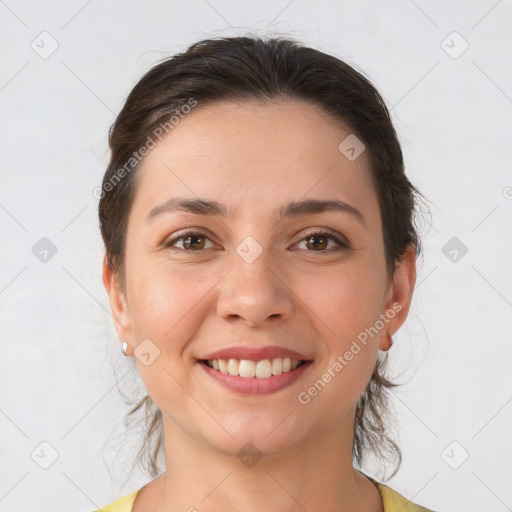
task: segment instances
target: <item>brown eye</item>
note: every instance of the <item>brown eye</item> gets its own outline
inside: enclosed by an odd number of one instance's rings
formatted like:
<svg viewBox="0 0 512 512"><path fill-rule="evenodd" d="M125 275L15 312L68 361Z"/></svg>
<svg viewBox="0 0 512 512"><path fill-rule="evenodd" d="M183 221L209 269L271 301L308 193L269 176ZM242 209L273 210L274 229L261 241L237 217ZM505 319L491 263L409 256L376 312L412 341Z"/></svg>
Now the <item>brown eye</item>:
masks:
<svg viewBox="0 0 512 512"><path fill-rule="evenodd" d="M315 249L324 249L327 247L328 243L328 237L324 237L319 235L312 235L314 236L309 236L306 238L307 242L306 243L312 245L308 245L308 248L311 247Z"/></svg>
<svg viewBox="0 0 512 512"><path fill-rule="evenodd" d="M310 252L332 252L329 250L325 250L328 246L330 241L334 242L335 246L332 251L336 251L350 248L348 244L343 242L335 236L329 232L321 231L317 231L308 234L301 242L305 242L307 250Z"/></svg>
<svg viewBox="0 0 512 512"><path fill-rule="evenodd" d="M165 247L172 247L178 242L182 242L182 247L178 250L184 250L188 252L194 252L199 251L205 248L206 240L210 240L207 236L202 233L197 231L189 230L165 244Z"/></svg>
<svg viewBox="0 0 512 512"><path fill-rule="evenodd" d="M349 244L340 240L337 236L327 231L316 231L308 234L300 241L305 243L307 252L328 252L337 251L350 248ZM199 252L208 247L205 247L207 241L211 241L204 233L193 230L189 230L176 237L165 244L166 247L188 252ZM336 246L330 250L326 250L329 246L329 242L333 242ZM174 247L177 243L181 243L183 247ZM215 243L211 245L215 248Z"/></svg>

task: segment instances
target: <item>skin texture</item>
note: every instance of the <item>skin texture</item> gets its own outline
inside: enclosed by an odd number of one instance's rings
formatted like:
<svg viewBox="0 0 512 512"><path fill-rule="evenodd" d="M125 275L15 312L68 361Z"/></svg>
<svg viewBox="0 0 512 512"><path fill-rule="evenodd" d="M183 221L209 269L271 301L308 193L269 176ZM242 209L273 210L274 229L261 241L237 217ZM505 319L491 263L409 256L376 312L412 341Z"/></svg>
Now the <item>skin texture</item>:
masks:
<svg viewBox="0 0 512 512"><path fill-rule="evenodd" d="M366 152L351 162L337 148L351 132L339 122L302 101L266 102L221 102L195 108L146 156L139 171L141 180L129 215L126 243L126 289L122 290L106 261L102 273L120 341L128 340L130 356L139 343L149 338L161 353L149 366L136 362L146 389L163 413L167 472L147 485L135 500L134 511L217 510L275 511L382 511L382 502L376 487L352 466L352 434L356 403L369 382L379 349L389 349L389 334L394 334L407 318L416 276L414 248L408 249L391 282L386 275L381 219L377 196L370 179ZM222 387L207 374L197 361L212 351L241 344L258 347L276 345L296 350L315 361L305 374L291 385L269 395L241 395ZM349 348L358 335L398 303L402 308L306 406L297 401L298 394L308 389ZM179 212L165 214L145 223L146 214L157 204L176 196L214 200L239 213L235 218L223 218ZM285 202L312 199L335 199L349 203L363 213L365 225L349 214L332 211L279 220L276 212ZM334 251L337 243L319 238L309 242L309 228L329 228L348 240L353 248ZM256 240L263 252L249 264L235 250L248 235ZM244 466L235 454L249 441L263 454L253 467ZM194 228L205 234L187 245L184 239L167 248L163 244L177 238L185 228Z"/></svg>

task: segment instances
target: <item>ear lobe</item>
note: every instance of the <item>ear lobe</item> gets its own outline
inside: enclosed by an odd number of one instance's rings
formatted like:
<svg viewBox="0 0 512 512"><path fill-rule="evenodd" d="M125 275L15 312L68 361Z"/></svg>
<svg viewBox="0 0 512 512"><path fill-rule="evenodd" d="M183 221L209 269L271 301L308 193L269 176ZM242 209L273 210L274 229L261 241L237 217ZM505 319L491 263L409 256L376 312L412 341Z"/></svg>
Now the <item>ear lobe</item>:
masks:
<svg viewBox="0 0 512 512"><path fill-rule="evenodd" d="M125 295L120 285L112 268L108 262L107 256L105 255L103 262L102 280L108 295L115 327L119 341L123 341L131 337L131 324L129 311Z"/></svg>

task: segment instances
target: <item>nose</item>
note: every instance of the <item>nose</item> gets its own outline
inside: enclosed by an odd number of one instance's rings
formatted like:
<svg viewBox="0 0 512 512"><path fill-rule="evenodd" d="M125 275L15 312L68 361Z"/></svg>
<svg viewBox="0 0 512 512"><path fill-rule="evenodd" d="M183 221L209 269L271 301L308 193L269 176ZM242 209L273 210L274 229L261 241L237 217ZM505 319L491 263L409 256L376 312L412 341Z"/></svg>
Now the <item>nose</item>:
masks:
<svg viewBox="0 0 512 512"><path fill-rule="evenodd" d="M291 317L294 306L292 284L289 280L278 268L273 268L263 252L254 262L248 263L238 256L234 258L233 267L221 282L221 286L217 306L217 311L220 317L231 322L236 321L243 323L251 327L257 327L264 326L266 322L271 322L283 321Z"/></svg>

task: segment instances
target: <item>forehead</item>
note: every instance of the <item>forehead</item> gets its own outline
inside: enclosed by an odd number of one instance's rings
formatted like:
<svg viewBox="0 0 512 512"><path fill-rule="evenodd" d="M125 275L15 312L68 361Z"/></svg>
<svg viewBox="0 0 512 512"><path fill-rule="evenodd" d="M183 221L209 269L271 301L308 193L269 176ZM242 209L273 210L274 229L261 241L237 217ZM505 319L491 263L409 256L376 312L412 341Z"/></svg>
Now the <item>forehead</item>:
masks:
<svg viewBox="0 0 512 512"><path fill-rule="evenodd" d="M180 196L213 197L242 215L252 215L256 210L273 211L285 202L312 197L344 200L371 214L375 212L377 198L371 182L366 151L352 162L340 151L339 146L351 133L350 129L315 106L303 101L290 100L281 102L219 102L203 106L199 105L183 118L146 156L138 170L139 181L132 211L146 214L157 204L175 195Z"/></svg>

